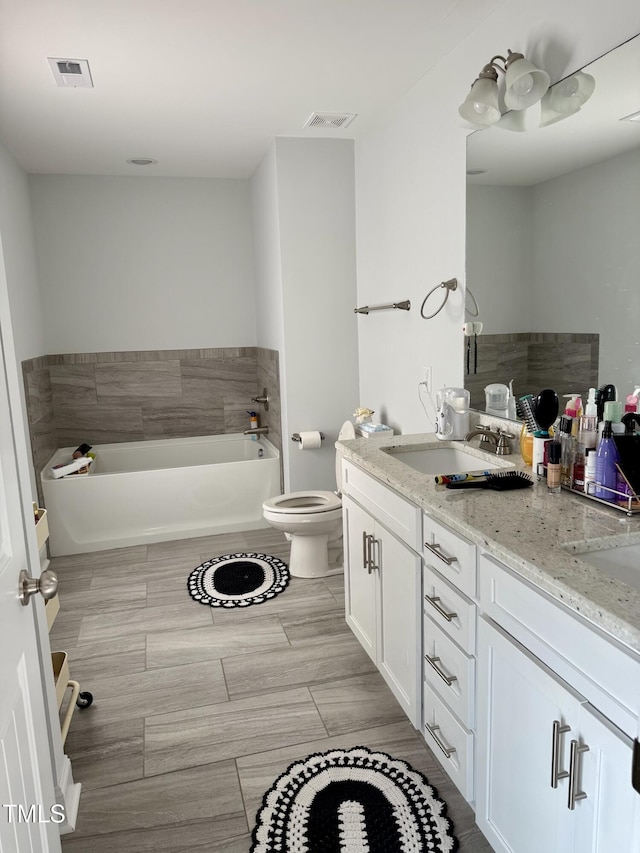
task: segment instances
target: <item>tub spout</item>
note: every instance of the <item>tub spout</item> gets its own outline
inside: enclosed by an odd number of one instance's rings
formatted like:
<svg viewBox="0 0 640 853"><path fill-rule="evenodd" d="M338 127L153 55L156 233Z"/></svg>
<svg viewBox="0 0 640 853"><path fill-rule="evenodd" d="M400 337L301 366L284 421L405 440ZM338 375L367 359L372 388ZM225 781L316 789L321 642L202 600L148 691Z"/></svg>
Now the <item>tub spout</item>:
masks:
<svg viewBox="0 0 640 853"><path fill-rule="evenodd" d="M265 435L269 433L269 429L266 425L261 427L253 428L244 430L243 435Z"/></svg>

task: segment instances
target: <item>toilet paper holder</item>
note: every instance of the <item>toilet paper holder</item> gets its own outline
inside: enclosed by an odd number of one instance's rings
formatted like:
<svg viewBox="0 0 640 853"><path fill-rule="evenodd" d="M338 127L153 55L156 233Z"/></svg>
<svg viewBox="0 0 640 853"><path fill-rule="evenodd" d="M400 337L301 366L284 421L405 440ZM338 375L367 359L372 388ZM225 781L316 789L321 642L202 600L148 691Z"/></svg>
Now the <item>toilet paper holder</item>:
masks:
<svg viewBox="0 0 640 853"><path fill-rule="evenodd" d="M298 443L302 441L300 434L296 432L291 435L291 440ZM320 436L321 440L325 440L325 435L321 432L320 431Z"/></svg>

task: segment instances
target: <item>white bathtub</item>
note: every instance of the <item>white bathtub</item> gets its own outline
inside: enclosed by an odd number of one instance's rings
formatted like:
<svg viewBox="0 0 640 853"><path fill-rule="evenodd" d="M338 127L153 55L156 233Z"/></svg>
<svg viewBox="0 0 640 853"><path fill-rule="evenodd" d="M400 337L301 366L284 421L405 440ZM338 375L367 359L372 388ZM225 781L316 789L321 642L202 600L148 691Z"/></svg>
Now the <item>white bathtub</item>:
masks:
<svg viewBox="0 0 640 853"><path fill-rule="evenodd" d="M71 475L56 480L51 476L50 467L71 457L74 447L57 450L41 473L44 501L48 514L51 555L57 556L265 527L262 512L263 500L280 493L280 463L278 450L263 436L256 441L241 434L108 444L93 447L96 457L88 475Z"/></svg>

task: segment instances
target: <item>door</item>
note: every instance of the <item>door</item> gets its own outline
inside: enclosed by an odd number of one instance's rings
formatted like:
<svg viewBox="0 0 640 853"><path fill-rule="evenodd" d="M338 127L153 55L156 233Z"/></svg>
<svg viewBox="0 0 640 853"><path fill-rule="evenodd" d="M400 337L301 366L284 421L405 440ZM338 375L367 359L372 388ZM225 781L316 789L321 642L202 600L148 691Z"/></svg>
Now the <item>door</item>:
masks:
<svg viewBox="0 0 640 853"><path fill-rule="evenodd" d="M56 853L61 850L58 825L65 818L55 803L52 763L49 750L46 714L35 629L33 601L23 607L18 597L18 577L22 569L28 569L24 508L21 492L18 459L26 455L12 338L10 331L6 285L0 251L0 650L0 853Z"/></svg>
<svg viewBox="0 0 640 853"><path fill-rule="evenodd" d="M374 520L348 497L344 494L343 501L345 564L345 593L346 621L373 662L377 664L376 635L376 593L377 581L376 572L372 566L372 539L374 532Z"/></svg>
<svg viewBox="0 0 640 853"><path fill-rule="evenodd" d="M380 605L378 654L380 671L415 728L419 728L421 723L419 709L421 636L419 630L422 604L421 597L421 558L380 525L376 525L374 553L379 575L380 591L379 595Z"/></svg>
<svg viewBox="0 0 640 853"><path fill-rule="evenodd" d="M575 763L575 792L587 795L575 801L576 836L574 846L574 853L610 853L614 851L640 851L640 796L631 784L633 743L629 738L589 705L581 706L578 745L589 748L577 755Z"/></svg>
<svg viewBox="0 0 640 853"><path fill-rule="evenodd" d="M495 850L501 853L548 853L573 850L574 813L567 808L570 740L578 737L579 712L582 699L516 643L484 620L480 620L478 628L478 750L476 822ZM556 780L553 786L554 764Z"/></svg>

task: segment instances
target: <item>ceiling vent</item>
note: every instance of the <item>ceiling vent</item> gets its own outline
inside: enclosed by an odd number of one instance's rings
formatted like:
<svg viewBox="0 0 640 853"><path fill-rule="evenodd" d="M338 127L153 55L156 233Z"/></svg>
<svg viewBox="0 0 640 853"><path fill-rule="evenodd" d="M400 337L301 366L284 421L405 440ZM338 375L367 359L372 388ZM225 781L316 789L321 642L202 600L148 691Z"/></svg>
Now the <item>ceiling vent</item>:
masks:
<svg viewBox="0 0 640 853"><path fill-rule="evenodd" d="M318 129L343 129L354 120L358 114L344 113L319 113L317 112L312 114L303 127Z"/></svg>
<svg viewBox="0 0 640 853"><path fill-rule="evenodd" d="M93 88L93 84L88 61L84 60L63 58L56 58L48 57L48 61L57 84L60 87L76 87Z"/></svg>

